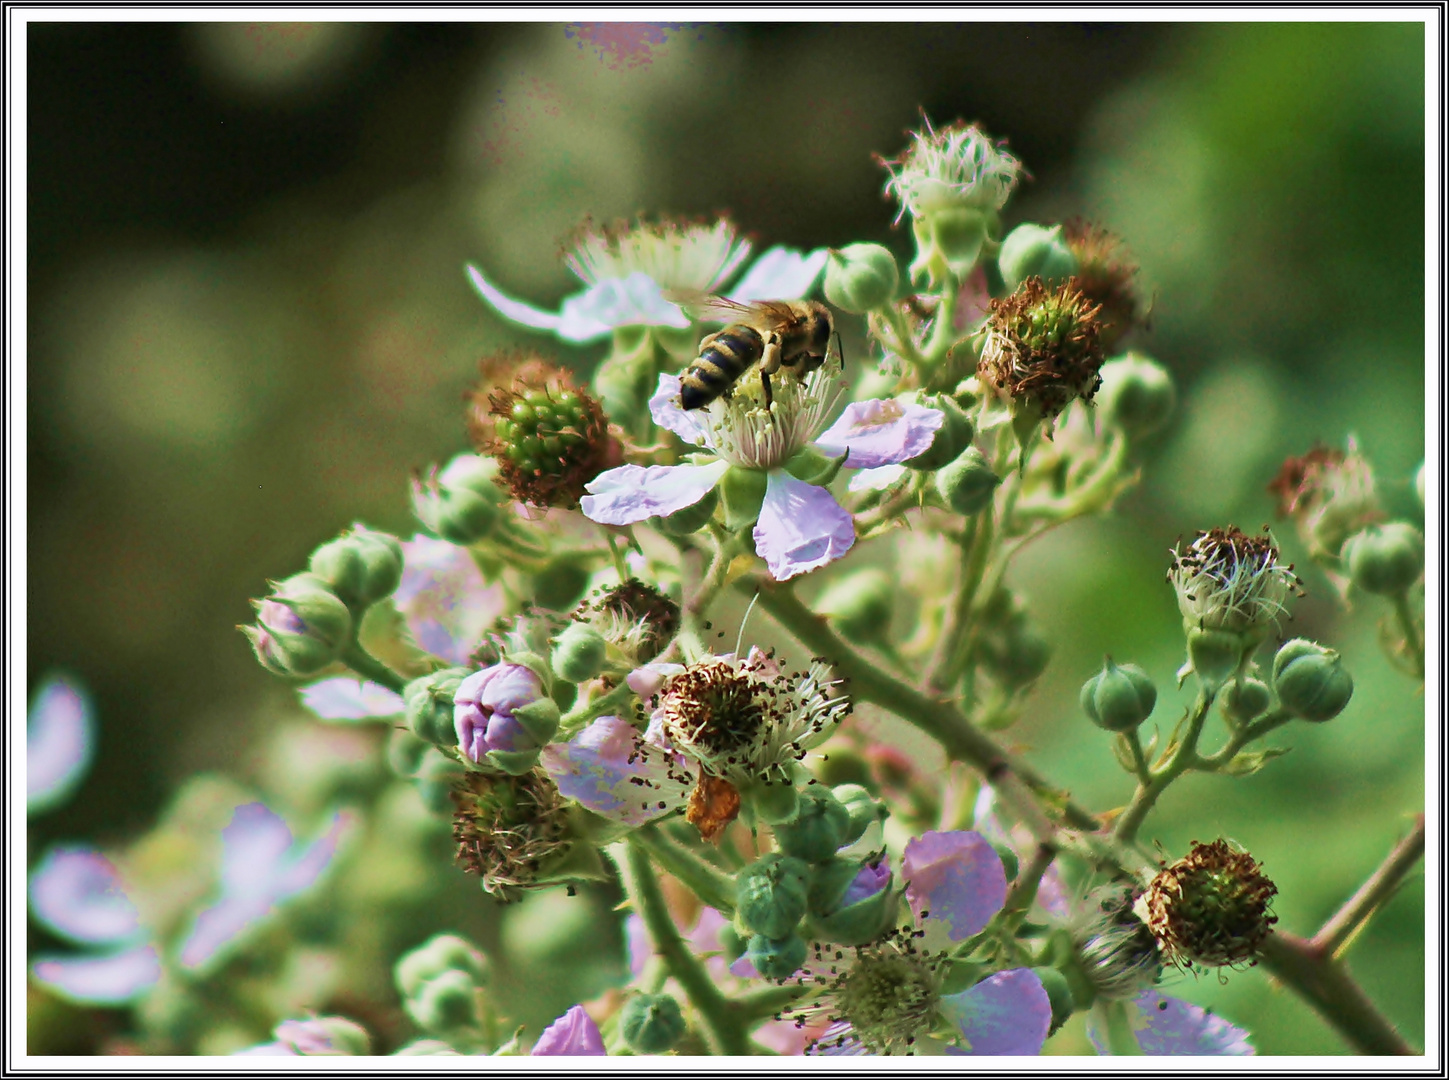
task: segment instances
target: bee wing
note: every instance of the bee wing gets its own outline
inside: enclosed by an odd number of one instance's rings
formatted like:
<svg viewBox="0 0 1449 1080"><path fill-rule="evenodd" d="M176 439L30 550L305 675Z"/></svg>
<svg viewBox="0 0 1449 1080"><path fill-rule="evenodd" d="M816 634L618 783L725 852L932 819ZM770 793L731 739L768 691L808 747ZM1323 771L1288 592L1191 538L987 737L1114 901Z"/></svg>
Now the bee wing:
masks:
<svg viewBox="0 0 1449 1080"><path fill-rule="evenodd" d="M699 322L745 323L764 330L770 330L793 318L793 311L787 303L770 301L742 303L723 297L694 290L669 289L663 293L665 299L681 307L692 318Z"/></svg>

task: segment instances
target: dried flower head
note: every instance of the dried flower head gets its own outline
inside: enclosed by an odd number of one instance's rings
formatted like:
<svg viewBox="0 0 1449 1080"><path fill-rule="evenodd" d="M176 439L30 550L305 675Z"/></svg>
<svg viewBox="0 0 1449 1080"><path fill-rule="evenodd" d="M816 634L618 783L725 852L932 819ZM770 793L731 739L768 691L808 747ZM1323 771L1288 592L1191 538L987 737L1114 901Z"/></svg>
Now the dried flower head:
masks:
<svg viewBox="0 0 1449 1080"><path fill-rule="evenodd" d="M1173 562L1166 578L1174 587L1184 622L1191 627L1240 633L1264 631L1286 612L1286 600L1296 592L1301 595L1301 586L1291 564L1280 563L1278 549L1269 533L1250 537L1234 526L1203 531L1185 550L1172 550Z"/></svg>
<svg viewBox="0 0 1449 1080"><path fill-rule="evenodd" d="M1088 896L1085 908L1073 921L1071 931L1085 975L1095 991L1102 997L1113 1000L1128 1000L1156 983L1161 973L1161 957L1156 937L1133 910L1135 897L1132 888L1106 888Z"/></svg>
<svg viewBox="0 0 1449 1080"><path fill-rule="evenodd" d="M1076 398L1089 402L1101 382L1099 371L1105 358L1100 339L1099 306L1085 297L1075 278L1049 290L1038 277L1030 277L1010 296L992 301L987 337L978 366L978 376L1016 403L1030 405L1045 418L1054 417Z"/></svg>
<svg viewBox="0 0 1449 1080"><path fill-rule="evenodd" d="M481 876L483 890L507 902L538 881L546 863L563 854L572 843L565 833L565 807L557 786L541 769L517 777L469 771L456 782L452 794L455 807L452 834L457 847L457 861L466 869Z"/></svg>
<svg viewBox="0 0 1449 1080"><path fill-rule="evenodd" d="M1268 910L1277 889L1261 872L1259 863L1245 852L1236 850L1223 838L1205 845L1195 841L1188 856L1162 869L1148 888L1145 898L1148 925L1169 961L1187 968L1194 964L1217 967L1255 964L1258 951L1277 920Z"/></svg>
<svg viewBox="0 0 1449 1080"><path fill-rule="evenodd" d="M1134 284L1137 266L1128 260L1118 237L1100 226L1075 218L1065 224L1064 235L1068 248L1076 258L1078 286L1087 300L1100 308L1101 340L1105 352L1112 352L1118 341L1143 320L1140 303Z"/></svg>
<svg viewBox="0 0 1449 1080"><path fill-rule="evenodd" d="M485 359L480 366L485 382L472 394L468 414L469 433L478 450L498 460L498 482L519 501L538 507L576 508L587 483L622 461L622 448L611 433L599 402L575 385L569 373L539 358L525 355L507 355ZM498 378L499 373L511 370L511 379Z"/></svg>
<svg viewBox="0 0 1449 1080"><path fill-rule="evenodd" d="M935 211L963 207L998 212L1011 194L1023 173L1022 163L976 125L957 122L936 132L927 118L923 117L924 131L910 132L913 142L900 159L880 162L891 172L884 192L900 201L902 214L908 211L917 219Z"/></svg>
<svg viewBox="0 0 1449 1080"><path fill-rule="evenodd" d="M1319 444L1302 456L1287 458L1267 490L1278 498L1278 516L1291 518L1312 554L1319 558L1336 556L1348 536L1383 518L1384 514L1377 500L1373 472L1351 437L1346 452Z"/></svg>
<svg viewBox="0 0 1449 1080"><path fill-rule="evenodd" d="M688 667L668 682L655 719L672 747L701 766L705 773L741 786L789 781L793 764L828 737L850 711L849 700L832 692L839 682L830 678L829 664L816 659L805 672L787 672L772 657L753 648L744 661L730 655L707 658Z"/></svg>
<svg viewBox="0 0 1449 1080"><path fill-rule="evenodd" d="M711 224L664 219L658 222L639 222L618 221L601 227L588 218L564 243L563 262L590 287L604 280L628 278L631 274L644 273L662 288L711 292L719 288L749 256L750 243L738 237L734 225L723 218Z"/></svg>
<svg viewBox="0 0 1449 1080"><path fill-rule="evenodd" d="M680 625L680 606L655 587L632 577L623 583L604 590L580 605L572 617L596 627L607 641L621 650L628 664L636 667L653 659L672 640Z"/></svg>

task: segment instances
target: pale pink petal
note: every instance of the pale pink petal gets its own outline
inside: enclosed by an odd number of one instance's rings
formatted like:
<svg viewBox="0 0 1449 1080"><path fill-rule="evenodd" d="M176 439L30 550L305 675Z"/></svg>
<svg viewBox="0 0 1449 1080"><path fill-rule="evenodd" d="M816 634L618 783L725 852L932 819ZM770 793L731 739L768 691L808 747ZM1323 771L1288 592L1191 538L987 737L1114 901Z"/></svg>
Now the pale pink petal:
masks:
<svg viewBox="0 0 1449 1080"><path fill-rule="evenodd" d="M825 565L841 557L853 546L855 539L853 519L826 489L803 482L782 471L769 473L765 498L753 534L757 553L765 560L771 576L779 582Z"/></svg>
<svg viewBox="0 0 1449 1080"><path fill-rule="evenodd" d="M341 676L316 683L299 690L303 705L323 720L347 720L394 717L402 714L405 708L402 696L378 684L348 676Z"/></svg>
<svg viewBox="0 0 1449 1080"><path fill-rule="evenodd" d="M908 900L919 924L926 919L943 924L951 941L962 941L983 929L1004 903L1007 887L1004 868L1000 857L983 836L976 832L959 831L943 832L929 831L907 843L904 853L902 870Z"/></svg>
<svg viewBox="0 0 1449 1080"><path fill-rule="evenodd" d="M969 1044L969 1049L951 1052L973 1056L1039 1056L1053 1018L1050 1001L1037 974L1026 967L997 973L962 992L941 998L941 1012L956 1025Z"/></svg>
<svg viewBox="0 0 1449 1080"><path fill-rule="evenodd" d="M793 300L803 298L811 291L824 269L828 258L828 250L822 247L807 254L778 245L762 254L729 293L729 299L742 303L763 300Z"/></svg>
<svg viewBox="0 0 1449 1080"><path fill-rule="evenodd" d="M600 1056L606 1054L598 1028L582 1007L575 1005L546 1029L540 1036L532 1051L530 1056Z"/></svg>
<svg viewBox="0 0 1449 1080"><path fill-rule="evenodd" d="M684 410L680 404L682 380L679 375L661 373L657 389L649 402L650 413L655 424L672 432L691 445L707 447L711 445L707 430L701 418L703 410Z"/></svg>
<svg viewBox="0 0 1449 1080"><path fill-rule="evenodd" d="M889 464L873 468L859 470L850 477L847 487L851 492L874 491L885 490L897 482L907 471L903 465Z"/></svg>
<svg viewBox="0 0 1449 1080"><path fill-rule="evenodd" d="M1248 1056L1257 1054L1246 1031L1196 1005L1163 995L1149 988L1125 1006L1142 1053L1151 1056ZM1110 1054L1108 1038L1094 1009L1087 1017L1087 1034L1100 1054Z"/></svg>
<svg viewBox="0 0 1449 1080"><path fill-rule="evenodd" d="M603 817L635 827L670 813L687 804L694 780L668 753L646 744L635 727L616 717L608 716L598 718L568 743L547 745L540 756L544 769L553 778L561 793Z"/></svg>
<svg viewBox="0 0 1449 1080"><path fill-rule="evenodd" d="M871 468L904 462L919 455L931 447L936 433L944 422L944 414L939 410L890 399L873 399L849 404L835 423L815 440L817 447L832 457L849 451L845 464L848 468Z"/></svg>
<svg viewBox="0 0 1449 1080"><path fill-rule="evenodd" d="M468 550L445 541L416 534L411 540L402 541L404 564L401 581L393 599L414 640L422 649L455 665L464 664L478 645L484 632L505 611L506 597L501 586L488 584Z"/></svg>
<svg viewBox="0 0 1449 1080"><path fill-rule="evenodd" d="M63 847L50 850L31 874L29 884L30 911L34 918L62 936L81 943L106 943L126 941L142 933L137 910L125 894L119 875L111 862L95 850L77 847Z"/></svg>
<svg viewBox="0 0 1449 1080"><path fill-rule="evenodd" d="M136 1000L160 980L161 966L154 946L146 944L123 952L104 956L52 956L37 958L31 969L32 977L58 995L83 1004L106 1005L120 1005Z"/></svg>
<svg viewBox="0 0 1449 1080"><path fill-rule="evenodd" d="M579 501L583 514L591 520L610 525L633 524L655 516L666 516L699 502L713 489L728 467L726 462L718 461L704 466L684 465L643 467L635 465L626 465L604 472L585 487L589 493Z"/></svg>
<svg viewBox="0 0 1449 1080"><path fill-rule="evenodd" d="M623 279L612 278L602 280L585 291L564 300L561 311L561 325L556 332L564 340L581 341L600 336L593 328L600 326L610 329L627 325L657 325L686 328L691 321L674 305L664 299L659 285L644 272L636 272Z"/></svg>
<svg viewBox="0 0 1449 1080"><path fill-rule="evenodd" d="M70 795L90 764L94 748L94 723L88 697L78 685L62 677L54 677L47 680L35 694L28 716L27 727L26 782L28 812L37 813L60 804Z"/></svg>
<svg viewBox="0 0 1449 1080"><path fill-rule="evenodd" d="M631 671L626 677L625 682L633 692L642 699L647 699L658 693L668 679L684 670L684 665L661 662L651 662Z"/></svg>

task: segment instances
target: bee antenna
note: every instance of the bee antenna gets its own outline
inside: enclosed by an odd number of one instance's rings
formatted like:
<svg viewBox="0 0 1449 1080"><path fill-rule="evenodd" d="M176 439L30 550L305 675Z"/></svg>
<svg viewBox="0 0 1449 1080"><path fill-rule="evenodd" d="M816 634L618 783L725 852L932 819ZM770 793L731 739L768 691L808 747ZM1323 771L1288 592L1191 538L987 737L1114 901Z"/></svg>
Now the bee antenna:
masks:
<svg viewBox="0 0 1449 1080"><path fill-rule="evenodd" d="M741 621L734 651L734 655L738 658L740 654L744 631L751 613L761 594L757 591L751 601Z"/></svg>

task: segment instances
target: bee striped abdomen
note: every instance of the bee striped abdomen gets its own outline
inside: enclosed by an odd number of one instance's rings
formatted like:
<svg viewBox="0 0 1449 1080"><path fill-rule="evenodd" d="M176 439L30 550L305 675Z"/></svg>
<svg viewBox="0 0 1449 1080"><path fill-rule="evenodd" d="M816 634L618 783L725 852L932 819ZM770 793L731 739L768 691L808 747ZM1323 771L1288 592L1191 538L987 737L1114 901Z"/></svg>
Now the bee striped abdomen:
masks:
<svg viewBox="0 0 1449 1080"><path fill-rule="evenodd" d="M681 377L681 407L686 410L704 407L724 394L740 376L759 360L764 351L764 340L758 331L744 324L730 325L717 333Z"/></svg>

